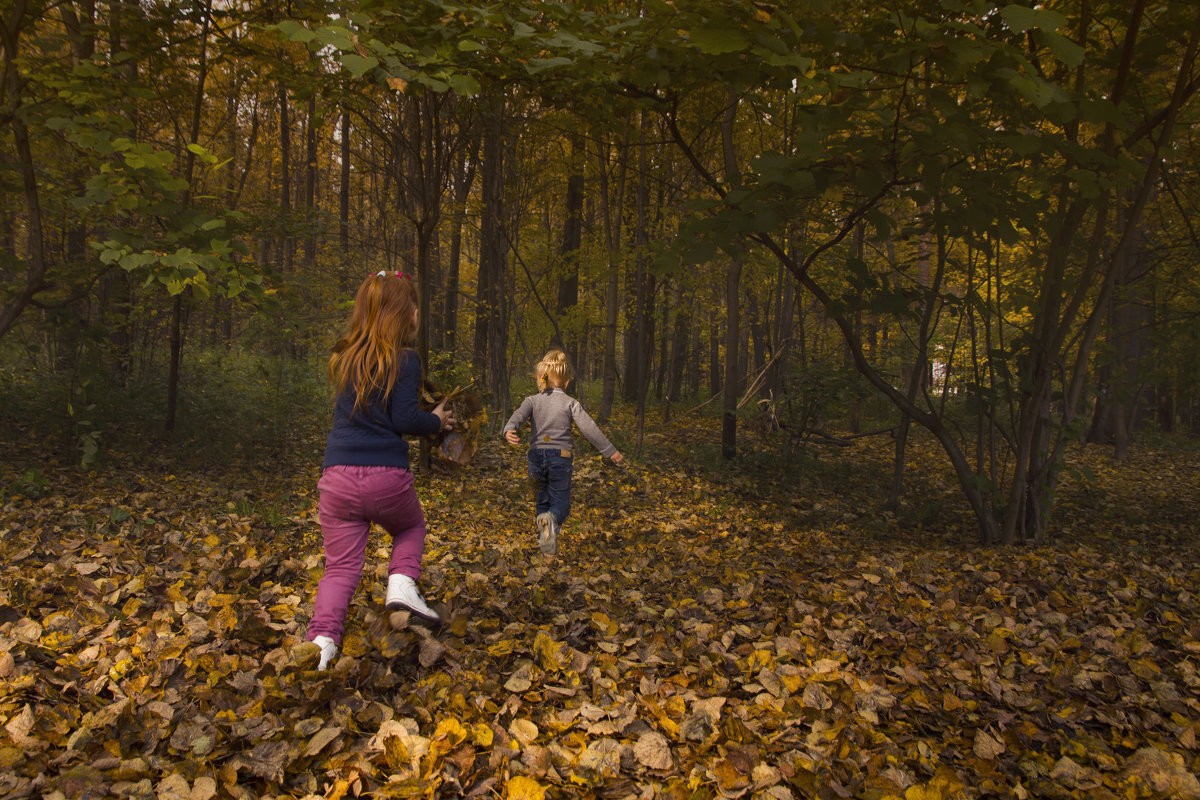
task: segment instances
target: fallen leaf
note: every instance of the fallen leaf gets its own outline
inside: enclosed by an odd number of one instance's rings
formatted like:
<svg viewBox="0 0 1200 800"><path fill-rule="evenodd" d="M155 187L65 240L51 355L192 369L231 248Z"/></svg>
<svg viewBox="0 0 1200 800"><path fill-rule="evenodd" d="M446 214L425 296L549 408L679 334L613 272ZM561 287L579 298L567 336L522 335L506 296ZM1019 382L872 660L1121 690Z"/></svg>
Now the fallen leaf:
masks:
<svg viewBox="0 0 1200 800"><path fill-rule="evenodd" d="M651 770L666 770L671 768L673 761L668 742L665 737L656 731L648 731L641 735L634 746L634 753L639 763Z"/></svg>

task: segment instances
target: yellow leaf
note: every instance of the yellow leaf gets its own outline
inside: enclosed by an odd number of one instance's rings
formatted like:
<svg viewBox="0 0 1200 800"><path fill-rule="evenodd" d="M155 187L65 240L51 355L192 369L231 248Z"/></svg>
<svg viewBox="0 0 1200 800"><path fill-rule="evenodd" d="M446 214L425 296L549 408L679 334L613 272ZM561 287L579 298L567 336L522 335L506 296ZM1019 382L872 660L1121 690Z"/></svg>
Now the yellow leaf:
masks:
<svg viewBox="0 0 1200 800"><path fill-rule="evenodd" d="M538 658L539 665L548 672L561 670L563 666L563 644L554 640L543 631L539 631L535 639L533 649Z"/></svg>
<svg viewBox="0 0 1200 800"><path fill-rule="evenodd" d="M726 791L739 790L749 785L749 779L732 764L729 759L725 758L717 762L713 769L713 775L721 790Z"/></svg>
<svg viewBox="0 0 1200 800"><path fill-rule="evenodd" d="M447 741L451 747L456 746L465 740L468 736L468 732L457 719L451 718L447 718L439 722L433 737L434 741Z"/></svg>
<svg viewBox="0 0 1200 800"><path fill-rule="evenodd" d="M225 633L231 632L237 625L237 613L229 606L222 606L215 616L214 622L216 630Z"/></svg>
<svg viewBox="0 0 1200 800"><path fill-rule="evenodd" d="M350 787L350 782L344 778L339 778L325 796L327 800L342 800L346 795Z"/></svg>
<svg viewBox="0 0 1200 800"><path fill-rule="evenodd" d="M478 745L485 747L490 747L494 740L494 733L490 726L484 723L477 723L472 728L472 740Z"/></svg>
<svg viewBox="0 0 1200 800"><path fill-rule="evenodd" d="M518 775L510 778L506 785L505 797L509 800L545 800L545 789L535 780L526 776Z"/></svg>
<svg viewBox="0 0 1200 800"><path fill-rule="evenodd" d="M394 771L409 766L412 762L411 756L402 737L398 736L387 736L383 741L384 757L389 767Z"/></svg>

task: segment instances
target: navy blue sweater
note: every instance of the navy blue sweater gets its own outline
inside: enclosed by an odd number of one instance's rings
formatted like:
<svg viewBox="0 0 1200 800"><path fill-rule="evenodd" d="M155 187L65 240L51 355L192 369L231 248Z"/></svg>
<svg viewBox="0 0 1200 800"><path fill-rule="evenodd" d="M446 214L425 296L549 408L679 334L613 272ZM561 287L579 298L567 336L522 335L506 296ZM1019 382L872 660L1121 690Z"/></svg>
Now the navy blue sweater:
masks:
<svg viewBox="0 0 1200 800"><path fill-rule="evenodd" d="M437 415L420 410L418 396L422 370L420 360L414 350L403 351L395 385L386 403L378 396L372 397L365 407L353 412L357 392L350 388L336 398L333 426L327 440L323 468L333 465L364 465L409 468L408 444L403 435L433 435L440 430L441 422Z"/></svg>

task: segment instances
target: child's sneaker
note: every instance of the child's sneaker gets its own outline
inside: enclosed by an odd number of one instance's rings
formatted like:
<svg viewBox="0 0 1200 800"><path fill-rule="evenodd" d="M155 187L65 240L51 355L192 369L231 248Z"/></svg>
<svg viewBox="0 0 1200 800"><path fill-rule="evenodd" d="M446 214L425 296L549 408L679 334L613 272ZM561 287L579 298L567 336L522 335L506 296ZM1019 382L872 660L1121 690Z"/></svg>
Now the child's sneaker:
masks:
<svg viewBox="0 0 1200 800"><path fill-rule="evenodd" d="M327 669L332 661L336 656L338 651L338 645L330 637L319 635L310 640L320 648L320 658L316 670L323 671Z"/></svg>
<svg viewBox="0 0 1200 800"><path fill-rule="evenodd" d="M411 577L403 574L393 574L389 576L385 605L390 610L407 610L427 622L436 624L441 622L439 615L432 609L427 606Z"/></svg>
<svg viewBox="0 0 1200 800"><path fill-rule="evenodd" d="M553 514L548 511L537 515L536 521L538 532L539 547L544 555L553 556L557 554L557 539L559 526Z"/></svg>

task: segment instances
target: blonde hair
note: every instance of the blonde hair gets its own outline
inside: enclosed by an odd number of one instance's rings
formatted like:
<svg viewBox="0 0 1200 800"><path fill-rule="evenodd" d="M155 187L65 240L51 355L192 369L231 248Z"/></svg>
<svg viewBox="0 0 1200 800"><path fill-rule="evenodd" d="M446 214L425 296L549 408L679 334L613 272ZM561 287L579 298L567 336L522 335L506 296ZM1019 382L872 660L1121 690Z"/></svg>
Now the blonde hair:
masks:
<svg viewBox="0 0 1200 800"><path fill-rule="evenodd" d="M561 349L551 349L536 366L536 378L539 391L544 391L547 387L556 388L564 388L574 376L565 354Z"/></svg>
<svg viewBox="0 0 1200 800"><path fill-rule="evenodd" d="M357 291L352 312L344 336L336 343L328 363L328 375L335 394L339 395L351 388L356 392L354 411L366 406L373 395L381 395L385 403L390 395L407 348L415 341L417 330L415 314L419 302L416 286L409 277L395 273L376 273L365 279Z"/></svg>

